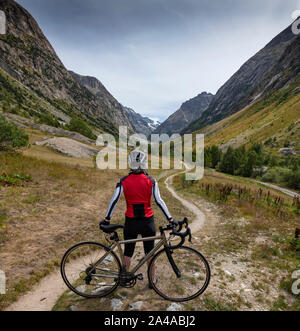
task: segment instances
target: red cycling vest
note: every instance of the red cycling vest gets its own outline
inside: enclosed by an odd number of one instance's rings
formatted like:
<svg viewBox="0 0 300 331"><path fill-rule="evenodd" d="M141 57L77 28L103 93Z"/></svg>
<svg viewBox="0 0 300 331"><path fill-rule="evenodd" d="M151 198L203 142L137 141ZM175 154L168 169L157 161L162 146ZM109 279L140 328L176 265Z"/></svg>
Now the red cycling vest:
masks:
<svg viewBox="0 0 300 331"><path fill-rule="evenodd" d="M127 176L122 178L118 183L113 197L110 202L106 216L106 220L110 220L113 212L119 200L122 193L124 193L127 205L126 216L129 218L151 218L154 214L151 205L151 197L153 193L153 195L157 204L164 214L167 219L171 220L172 218L165 203L161 198L158 186L157 181L146 173L132 173Z"/></svg>
<svg viewBox="0 0 300 331"><path fill-rule="evenodd" d="M135 174L133 173L121 180L120 184L122 185L124 194L126 201L127 205L126 216L130 218L152 217L154 215L151 204L151 199L154 180L150 177L144 174Z"/></svg>

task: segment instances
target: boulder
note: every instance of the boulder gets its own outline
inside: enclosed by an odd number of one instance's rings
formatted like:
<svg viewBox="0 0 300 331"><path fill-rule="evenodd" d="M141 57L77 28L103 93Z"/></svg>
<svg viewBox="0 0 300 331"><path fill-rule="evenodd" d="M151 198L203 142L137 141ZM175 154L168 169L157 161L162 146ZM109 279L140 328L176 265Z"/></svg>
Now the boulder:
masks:
<svg viewBox="0 0 300 331"><path fill-rule="evenodd" d="M141 308L143 304L143 302L141 301L137 301L139 302L131 303L130 306L129 310L132 311L137 311L141 310Z"/></svg>
<svg viewBox="0 0 300 331"><path fill-rule="evenodd" d="M178 311L182 310L182 306L181 305L176 303L172 303L168 308L167 311Z"/></svg>
<svg viewBox="0 0 300 331"><path fill-rule="evenodd" d="M6 292L6 276L4 272L0 270L0 295L4 295Z"/></svg>
<svg viewBox="0 0 300 331"><path fill-rule="evenodd" d="M42 146L47 146L58 152L71 157L82 158L89 158L97 154L98 154L99 150L90 146L84 144L72 139L61 137L53 137L55 138L51 138L43 140L39 142L35 142L35 145Z"/></svg>
<svg viewBox="0 0 300 331"><path fill-rule="evenodd" d="M58 136L62 136L77 140L83 143L95 145L95 141L86 137L79 133L74 131L70 131L60 128L58 128L43 124L39 124L35 123L33 119L29 119L18 115L7 113L0 112L0 114L5 116L8 120L13 122L18 126L23 129L30 128L44 132L45 132L51 135ZM60 123L64 123L66 122L62 122Z"/></svg>
<svg viewBox="0 0 300 331"><path fill-rule="evenodd" d="M290 148L283 148L279 149L278 153L279 153L286 155L296 155L295 151L293 150L295 149L288 147Z"/></svg>
<svg viewBox="0 0 300 331"><path fill-rule="evenodd" d="M114 311L121 309L122 305L123 307L123 302L121 300L117 299L112 299L111 302L111 307L113 310Z"/></svg>
<svg viewBox="0 0 300 331"><path fill-rule="evenodd" d="M91 144L95 144L95 141L84 136L79 133L72 131L65 130L60 128L57 128L43 124L33 124L30 126L34 129L42 131L48 133L52 135L60 136L64 136L69 138L77 140L84 143Z"/></svg>

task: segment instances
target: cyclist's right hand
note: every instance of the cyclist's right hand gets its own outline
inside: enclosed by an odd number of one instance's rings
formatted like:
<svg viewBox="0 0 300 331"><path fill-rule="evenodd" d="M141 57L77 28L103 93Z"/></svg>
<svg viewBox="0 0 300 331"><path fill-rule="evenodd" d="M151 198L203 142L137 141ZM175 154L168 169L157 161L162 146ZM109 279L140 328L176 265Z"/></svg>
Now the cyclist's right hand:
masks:
<svg viewBox="0 0 300 331"><path fill-rule="evenodd" d="M177 227L179 224L179 222L175 220L172 219L170 222L171 225L175 227Z"/></svg>
<svg viewBox="0 0 300 331"><path fill-rule="evenodd" d="M171 220L170 221L170 225L174 228L176 232L180 232L181 231L183 226L186 225L187 228L188 226L188 221L186 217L183 221Z"/></svg>

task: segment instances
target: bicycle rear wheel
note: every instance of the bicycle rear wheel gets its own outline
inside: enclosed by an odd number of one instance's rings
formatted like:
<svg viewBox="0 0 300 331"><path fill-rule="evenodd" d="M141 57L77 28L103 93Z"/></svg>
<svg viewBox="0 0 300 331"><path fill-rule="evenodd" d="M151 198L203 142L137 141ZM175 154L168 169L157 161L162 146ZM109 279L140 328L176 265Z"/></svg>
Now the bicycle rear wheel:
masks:
<svg viewBox="0 0 300 331"><path fill-rule="evenodd" d="M119 277L121 270L121 265L118 258L114 252L109 252L109 249L105 246L101 244L92 242L83 242L71 247L65 254L61 263L61 274L64 281L71 291L85 298L98 298L106 296L115 290L119 285ZM97 262L102 259L101 263Z"/></svg>
<svg viewBox="0 0 300 331"><path fill-rule="evenodd" d="M158 252L151 261L148 270L148 274L149 282L157 294L167 300L177 302L182 302L191 300L202 294L206 289L209 284L210 278L210 268L208 262L201 253L189 247L182 246L182 247L172 250L166 248ZM154 267L158 282L154 283L150 275L154 274L153 269ZM172 267L173 260L175 263L175 268L177 268L181 276L178 278L174 270L174 264ZM168 257L168 250L170 253L170 257Z"/></svg>

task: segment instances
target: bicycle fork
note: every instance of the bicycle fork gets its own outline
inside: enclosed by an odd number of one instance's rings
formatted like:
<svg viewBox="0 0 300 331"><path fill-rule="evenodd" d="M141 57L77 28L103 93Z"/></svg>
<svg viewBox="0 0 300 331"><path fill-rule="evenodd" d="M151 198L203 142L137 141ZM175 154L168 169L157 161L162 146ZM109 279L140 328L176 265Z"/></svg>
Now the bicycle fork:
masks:
<svg viewBox="0 0 300 331"><path fill-rule="evenodd" d="M181 273L176 264L172 256L171 250L167 247L165 247L166 253L169 261L175 274L176 274L177 278L181 278Z"/></svg>

